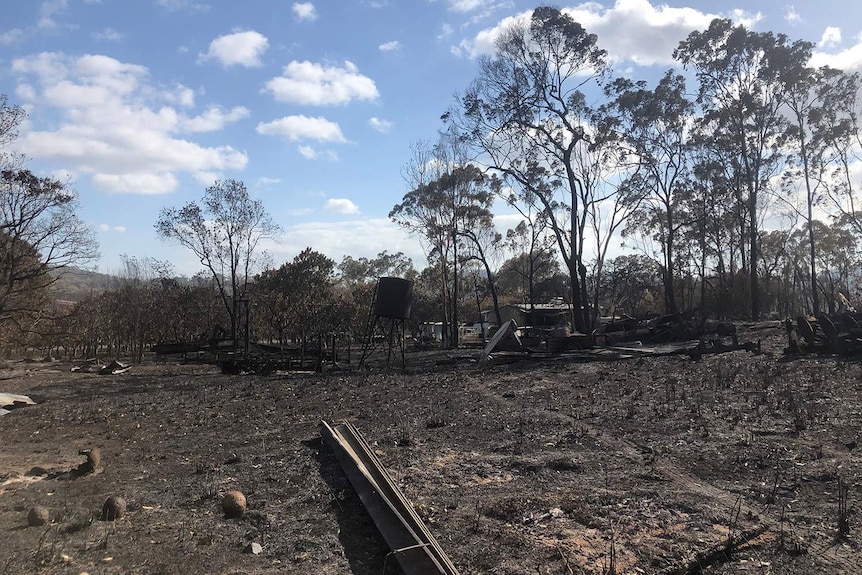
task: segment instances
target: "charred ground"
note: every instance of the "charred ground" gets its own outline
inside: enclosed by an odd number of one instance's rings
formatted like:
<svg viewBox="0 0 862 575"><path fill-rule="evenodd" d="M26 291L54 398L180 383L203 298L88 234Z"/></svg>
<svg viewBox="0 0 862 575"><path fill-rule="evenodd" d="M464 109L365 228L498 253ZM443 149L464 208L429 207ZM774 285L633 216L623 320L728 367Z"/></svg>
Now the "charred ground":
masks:
<svg viewBox="0 0 862 575"><path fill-rule="evenodd" d="M763 355L740 352L706 356L698 362L681 355L583 363L568 355L478 367L466 354L422 353L408 355L408 373L223 375L213 366L152 362L116 376L75 373L59 363L12 363L0 374L2 391L28 394L40 403L0 417L0 573L293 573L377 575L397 572L395 563L318 431L319 421L354 421L462 573L696 573L862 573L858 508L862 462L862 364L852 359L815 355L784 358L782 332L775 331L739 334L741 338L765 338ZM234 488L246 493L249 509L242 519L224 518L218 496ZM100 520L102 505L111 494L127 500L128 514L114 523ZM85 460L79 450L100 449L102 469L82 475L73 471ZM34 504L49 508L50 524L27 528L27 513ZM250 541L262 544L261 555L242 553Z"/></svg>

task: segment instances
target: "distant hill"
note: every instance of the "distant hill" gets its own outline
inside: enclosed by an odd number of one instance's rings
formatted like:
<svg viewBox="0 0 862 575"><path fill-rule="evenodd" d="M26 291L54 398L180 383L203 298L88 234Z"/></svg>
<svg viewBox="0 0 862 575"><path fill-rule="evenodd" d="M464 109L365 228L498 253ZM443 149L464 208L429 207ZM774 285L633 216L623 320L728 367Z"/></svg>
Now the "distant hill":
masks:
<svg viewBox="0 0 862 575"><path fill-rule="evenodd" d="M58 278L53 287L56 299L62 301L77 302L81 301L93 293L99 293L116 286L119 278L112 275L89 271L71 267L53 272Z"/></svg>

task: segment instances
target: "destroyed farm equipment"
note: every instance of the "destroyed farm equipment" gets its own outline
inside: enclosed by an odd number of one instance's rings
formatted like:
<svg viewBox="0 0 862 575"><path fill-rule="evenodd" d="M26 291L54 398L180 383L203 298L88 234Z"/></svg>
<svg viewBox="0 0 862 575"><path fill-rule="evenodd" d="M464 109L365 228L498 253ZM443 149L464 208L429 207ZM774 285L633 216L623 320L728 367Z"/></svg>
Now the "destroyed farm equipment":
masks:
<svg viewBox="0 0 862 575"><path fill-rule="evenodd" d="M706 336L716 335L720 337L728 337L736 335L736 326L730 322L707 319L695 314L685 314L680 313L662 316L651 320L637 321L627 317L625 321L615 321L604 326L597 335L598 340L612 345L617 343L637 341L647 344L657 344L690 341L700 339Z"/></svg>
<svg viewBox="0 0 862 575"><path fill-rule="evenodd" d="M862 354L862 329L860 325L861 315L853 312L847 312L830 316L825 314L817 318L798 316L795 322L789 319L785 321L785 327L788 337L788 346L784 352L788 354L815 353L834 353L840 355L855 355Z"/></svg>

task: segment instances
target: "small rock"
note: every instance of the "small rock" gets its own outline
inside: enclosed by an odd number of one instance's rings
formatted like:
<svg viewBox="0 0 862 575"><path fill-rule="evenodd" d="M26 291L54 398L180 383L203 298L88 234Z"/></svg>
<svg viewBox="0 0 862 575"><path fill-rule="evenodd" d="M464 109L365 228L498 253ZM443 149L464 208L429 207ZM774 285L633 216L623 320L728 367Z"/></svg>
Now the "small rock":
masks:
<svg viewBox="0 0 862 575"><path fill-rule="evenodd" d="M112 496L108 497L103 506L102 515L102 519L106 521L113 521L122 518L126 513L127 509L127 505L125 501L122 497Z"/></svg>
<svg viewBox="0 0 862 575"><path fill-rule="evenodd" d="M101 454L99 448L92 448L94 449L80 450L78 454L87 456L86 461L77 467L77 472L81 475L92 473L100 469L101 463Z"/></svg>
<svg viewBox="0 0 862 575"><path fill-rule="evenodd" d="M244 553L258 555L262 553L262 546L256 542L252 542L245 547L243 551Z"/></svg>
<svg viewBox="0 0 862 575"><path fill-rule="evenodd" d="M229 491L224 496L222 500L222 508L226 517L231 518L238 518L243 516L247 507L247 500L243 493L239 491Z"/></svg>
<svg viewBox="0 0 862 575"><path fill-rule="evenodd" d="M31 477L43 476L48 475L48 471L44 468L40 466L33 466L26 474L26 476Z"/></svg>
<svg viewBox="0 0 862 575"><path fill-rule="evenodd" d="M49 520L49 512L44 506L36 505L30 509L27 517L28 525L32 527L35 526L41 526L47 524Z"/></svg>

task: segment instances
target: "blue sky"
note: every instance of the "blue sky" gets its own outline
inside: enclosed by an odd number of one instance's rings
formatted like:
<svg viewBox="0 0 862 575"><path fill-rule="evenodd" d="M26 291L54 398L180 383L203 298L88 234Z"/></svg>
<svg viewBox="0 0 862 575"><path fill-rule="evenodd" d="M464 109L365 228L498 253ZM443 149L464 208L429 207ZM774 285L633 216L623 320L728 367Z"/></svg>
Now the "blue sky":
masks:
<svg viewBox="0 0 862 575"><path fill-rule="evenodd" d="M420 268L424 263L421 245L388 221L387 214L408 190L400 172L410 157L410 144L435 137L442 114L477 74L476 57L491 49L496 32L514 19L525 17L538 3L515 0L375 0L295 2L284 0L32 0L7 3L0 26L0 91L31 114L12 150L26 154L34 171L68 180L80 196L80 216L96 230L103 256L96 266L107 273L120 270L120 254L173 261L177 273L191 275L201 268L189 253L158 241L152 228L160 209L198 199L215 179L241 179L284 229L284 236L267 247L277 266L309 246L339 261L344 255L372 257L383 250L406 252ZM779 32L817 43L815 62L854 71L862 69L862 10L856 2L702 1L655 3L644 0L557 4L594 33L614 61L616 74L651 80L671 66L671 51L693 30L704 30L713 17L731 17L755 30ZM498 225L503 229L517 222L502 208Z"/></svg>

